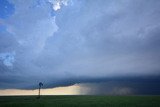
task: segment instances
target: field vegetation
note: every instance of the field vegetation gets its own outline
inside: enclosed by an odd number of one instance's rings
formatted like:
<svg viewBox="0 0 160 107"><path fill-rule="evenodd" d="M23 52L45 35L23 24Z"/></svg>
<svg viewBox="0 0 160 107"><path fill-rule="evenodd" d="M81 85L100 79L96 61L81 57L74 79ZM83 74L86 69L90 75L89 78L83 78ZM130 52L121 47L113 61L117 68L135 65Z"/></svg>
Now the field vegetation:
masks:
<svg viewBox="0 0 160 107"><path fill-rule="evenodd" d="M38 96L1 96L0 99L0 107L160 107L160 96L41 96L41 98L39 99L35 98Z"/></svg>

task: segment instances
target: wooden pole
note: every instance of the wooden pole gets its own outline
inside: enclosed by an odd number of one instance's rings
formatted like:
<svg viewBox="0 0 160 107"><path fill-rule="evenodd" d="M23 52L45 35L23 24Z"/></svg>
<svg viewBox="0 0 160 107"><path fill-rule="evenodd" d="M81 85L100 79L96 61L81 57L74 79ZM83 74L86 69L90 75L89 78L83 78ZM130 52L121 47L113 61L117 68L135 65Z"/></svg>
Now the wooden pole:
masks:
<svg viewBox="0 0 160 107"><path fill-rule="evenodd" d="M38 96L40 99L40 85L39 88L39 96Z"/></svg>

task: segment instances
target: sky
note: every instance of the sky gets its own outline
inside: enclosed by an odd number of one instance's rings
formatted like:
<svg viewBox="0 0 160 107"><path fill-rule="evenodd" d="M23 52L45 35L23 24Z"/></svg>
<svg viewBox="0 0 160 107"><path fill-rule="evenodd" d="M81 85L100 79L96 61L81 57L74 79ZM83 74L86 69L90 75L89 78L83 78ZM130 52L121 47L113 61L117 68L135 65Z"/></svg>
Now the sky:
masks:
<svg viewBox="0 0 160 107"><path fill-rule="evenodd" d="M44 83L43 89L49 92L55 92L63 94L88 94L122 95L142 95L140 94L148 95L152 94L156 95L160 95L160 15L160 0L79 0L0 0L0 95L4 95L9 90L12 95L15 91L20 94L24 92L20 90L26 91L31 94L32 90L37 90L39 81ZM58 90L64 90L68 89L69 91L56 91ZM71 87L73 93L69 90Z"/></svg>

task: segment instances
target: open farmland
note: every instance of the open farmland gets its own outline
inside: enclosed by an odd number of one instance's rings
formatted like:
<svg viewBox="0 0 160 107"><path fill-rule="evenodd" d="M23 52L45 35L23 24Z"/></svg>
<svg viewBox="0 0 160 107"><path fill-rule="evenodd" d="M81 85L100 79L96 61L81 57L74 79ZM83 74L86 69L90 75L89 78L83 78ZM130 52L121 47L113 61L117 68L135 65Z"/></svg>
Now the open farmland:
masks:
<svg viewBox="0 0 160 107"><path fill-rule="evenodd" d="M36 96L1 96L0 99L0 107L160 107L160 96L43 96L39 99L36 98Z"/></svg>

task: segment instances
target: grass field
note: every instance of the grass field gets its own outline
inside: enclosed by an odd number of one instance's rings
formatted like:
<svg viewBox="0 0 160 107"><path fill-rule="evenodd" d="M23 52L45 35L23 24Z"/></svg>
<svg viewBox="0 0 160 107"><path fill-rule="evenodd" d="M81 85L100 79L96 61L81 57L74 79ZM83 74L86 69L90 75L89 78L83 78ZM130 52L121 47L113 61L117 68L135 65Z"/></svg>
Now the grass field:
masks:
<svg viewBox="0 0 160 107"><path fill-rule="evenodd" d="M1 95L0 100L0 107L160 107L160 96L43 96L39 99L36 99L36 96L8 96L2 97Z"/></svg>

